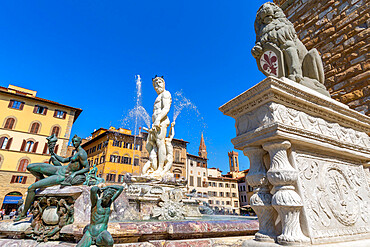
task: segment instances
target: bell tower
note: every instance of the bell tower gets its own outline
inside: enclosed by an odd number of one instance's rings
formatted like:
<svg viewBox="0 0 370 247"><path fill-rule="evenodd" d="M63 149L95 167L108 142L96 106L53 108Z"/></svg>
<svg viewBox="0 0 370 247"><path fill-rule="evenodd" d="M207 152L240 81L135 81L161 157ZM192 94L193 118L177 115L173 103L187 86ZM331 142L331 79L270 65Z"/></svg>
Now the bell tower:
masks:
<svg viewBox="0 0 370 247"><path fill-rule="evenodd" d="M239 172L239 168L238 153L234 151L230 151L232 152L228 152L229 160L230 172Z"/></svg>
<svg viewBox="0 0 370 247"><path fill-rule="evenodd" d="M198 151L199 156L205 159L207 159L207 153L206 146L204 140L203 134L202 132L201 139L199 149L199 153Z"/></svg>

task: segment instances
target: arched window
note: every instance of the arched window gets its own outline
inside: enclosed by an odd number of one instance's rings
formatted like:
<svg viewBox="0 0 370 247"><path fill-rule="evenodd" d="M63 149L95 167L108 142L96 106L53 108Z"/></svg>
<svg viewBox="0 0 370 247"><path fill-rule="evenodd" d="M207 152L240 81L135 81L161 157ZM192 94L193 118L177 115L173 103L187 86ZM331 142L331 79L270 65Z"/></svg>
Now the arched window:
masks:
<svg viewBox="0 0 370 247"><path fill-rule="evenodd" d="M29 160L25 159L22 159L19 164L18 169L19 172L25 172L27 167L29 163Z"/></svg>
<svg viewBox="0 0 370 247"><path fill-rule="evenodd" d="M33 141L27 141L25 148L26 153L27 152L31 152L33 147L34 143Z"/></svg>
<svg viewBox="0 0 370 247"><path fill-rule="evenodd" d="M40 128L40 124L36 122L32 124L30 131L30 133L37 134Z"/></svg>
<svg viewBox="0 0 370 247"><path fill-rule="evenodd" d="M5 149L7 146L9 139L6 137L1 137L0 140L0 149Z"/></svg>
<svg viewBox="0 0 370 247"><path fill-rule="evenodd" d="M8 118L6 121L4 128L9 129L13 129L15 121L15 119L13 118Z"/></svg>
<svg viewBox="0 0 370 247"><path fill-rule="evenodd" d="M54 126L52 130L52 133L50 134L56 134L54 135L58 137L60 129L58 126Z"/></svg>

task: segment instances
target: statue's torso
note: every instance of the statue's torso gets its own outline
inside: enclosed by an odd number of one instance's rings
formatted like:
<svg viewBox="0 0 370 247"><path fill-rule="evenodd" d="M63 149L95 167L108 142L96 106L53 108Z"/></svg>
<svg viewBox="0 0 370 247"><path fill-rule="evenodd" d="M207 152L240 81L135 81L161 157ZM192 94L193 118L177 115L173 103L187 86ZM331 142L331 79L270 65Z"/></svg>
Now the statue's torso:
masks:
<svg viewBox="0 0 370 247"><path fill-rule="evenodd" d="M154 103L152 119L153 123L156 121L160 114L162 110L165 106L164 107L164 102L163 97L165 97L165 94L169 94L169 92L165 90L165 91L159 94L156 99ZM168 122L169 125L169 119L167 115L164 119L162 119L161 123L164 122Z"/></svg>
<svg viewBox="0 0 370 247"><path fill-rule="evenodd" d="M93 236L96 236L101 232L107 229L107 225L109 220L110 211L110 207L108 207L104 208L101 204L101 200L100 198L97 202L96 206L92 208L91 213L91 221L89 227L90 234Z"/></svg>
<svg viewBox="0 0 370 247"><path fill-rule="evenodd" d="M82 167L81 161L80 160L78 156L80 151L76 153L72 158L72 160L77 160L73 162L70 162L67 166L66 171L66 175L70 175L72 173L81 169Z"/></svg>

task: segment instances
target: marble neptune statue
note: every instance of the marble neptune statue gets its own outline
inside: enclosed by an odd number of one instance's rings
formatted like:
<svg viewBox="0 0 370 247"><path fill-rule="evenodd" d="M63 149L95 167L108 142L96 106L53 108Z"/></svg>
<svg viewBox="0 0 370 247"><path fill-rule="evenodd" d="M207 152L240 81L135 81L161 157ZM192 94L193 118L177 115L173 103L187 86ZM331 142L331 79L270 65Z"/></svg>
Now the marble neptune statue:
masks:
<svg viewBox="0 0 370 247"><path fill-rule="evenodd" d="M174 135L174 127L175 123L171 123L171 128L168 137L166 137L167 129L170 125L170 121L167 115L170 109L172 101L171 95L169 91L165 90L165 82L163 77L156 77L153 80L153 86L158 95L154 103L154 106L152 118L153 123L151 129L146 129L148 133L146 148L149 154L149 159L143 167L143 175L158 179L162 179L167 174L168 174L172 165L173 157L173 149L171 141Z"/></svg>

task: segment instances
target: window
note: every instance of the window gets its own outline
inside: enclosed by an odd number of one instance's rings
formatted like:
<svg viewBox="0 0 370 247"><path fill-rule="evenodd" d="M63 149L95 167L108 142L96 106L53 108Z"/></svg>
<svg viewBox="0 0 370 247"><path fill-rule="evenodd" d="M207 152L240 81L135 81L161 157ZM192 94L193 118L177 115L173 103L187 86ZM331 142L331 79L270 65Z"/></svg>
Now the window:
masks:
<svg viewBox="0 0 370 247"><path fill-rule="evenodd" d="M37 134L38 133L40 128L40 124L38 123L33 123L31 126L30 133Z"/></svg>
<svg viewBox="0 0 370 247"><path fill-rule="evenodd" d="M124 181L124 175L118 175L118 182L123 183Z"/></svg>
<svg viewBox="0 0 370 247"><path fill-rule="evenodd" d="M234 188L236 187L235 184L231 184L231 187Z"/></svg>
<svg viewBox="0 0 370 247"><path fill-rule="evenodd" d="M55 110L54 115L54 117L62 119L65 119L66 117L66 112L64 111L59 110Z"/></svg>
<svg viewBox="0 0 370 247"><path fill-rule="evenodd" d="M46 115L47 111L48 108L46 107L36 105L33 112L37 114L39 114Z"/></svg>
<svg viewBox="0 0 370 247"><path fill-rule="evenodd" d="M110 162L116 163L120 163L120 159L121 157L117 155L110 155Z"/></svg>
<svg viewBox="0 0 370 247"><path fill-rule="evenodd" d="M9 129L13 129L15 123L15 119L13 118L8 118L5 123L5 124L4 128Z"/></svg>
<svg viewBox="0 0 370 247"><path fill-rule="evenodd" d="M95 160L94 164L98 164L99 158L95 158Z"/></svg>
<svg viewBox="0 0 370 247"><path fill-rule="evenodd" d="M225 204L223 200L222 203L223 206Z"/></svg>
<svg viewBox="0 0 370 247"><path fill-rule="evenodd" d="M220 203L217 199L216 201L216 205L219 205Z"/></svg>
<svg viewBox="0 0 370 247"><path fill-rule="evenodd" d="M226 192L226 197L230 197L230 193L228 192Z"/></svg>
<svg viewBox="0 0 370 247"><path fill-rule="evenodd" d="M134 166L139 166L139 158L134 158Z"/></svg>
<svg viewBox="0 0 370 247"><path fill-rule="evenodd" d="M22 159L19 164L18 169L19 172L25 172L27 167L29 163L29 160L25 159Z"/></svg>
<svg viewBox="0 0 370 247"><path fill-rule="evenodd" d="M107 182L115 182L116 176L116 174L107 174L106 179Z"/></svg>
<svg viewBox="0 0 370 247"><path fill-rule="evenodd" d="M100 157L100 163L104 163L105 161L105 155L104 155Z"/></svg>
<svg viewBox="0 0 370 247"><path fill-rule="evenodd" d="M60 128L58 126L54 126L52 130L52 133L50 134L56 134L54 135L58 137L60 130Z"/></svg>
<svg viewBox="0 0 370 247"><path fill-rule="evenodd" d="M131 149L131 143L125 142L124 143L123 149L124 148Z"/></svg>
<svg viewBox="0 0 370 247"><path fill-rule="evenodd" d="M27 179L27 176L19 176L13 175L10 183L20 183L25 184Z"/></svg>
<svg viewBox="0 0 370 247"><path fill-rule="evenodd" d="M34 146L34 142L32 141L28 141L26 144L24 151L28 152L32 152L33 146Z"/></svg>
<svg viewBox="0 0 370 247"><path fill-rule="evenodd" d="M213 200L208 200L209 205L210 204L213 204Z"/></svg>
<svg viewBox="0 0 370 247"><path fill-rule="evenodd" d="M201 181L201 177L197 177L197 187L201 187L202 185Z"/></svg>
<svg viewBox="0 0 370 247"><path fill-rule="evenodd" d="M122 147L122 141L113 140L113 142L112 146L121 147Z"/></svg>
<svg viewBox="0 0 370 247"><path fill-rule="evenodd" d="M223 187L223 184L221 183L219 183L219 187Z"/></svg>
<svg viewBox="0 0 370 247"><path fill-rule="evenodd" d="M226 201L226 205L230 205L230 201Z"/></svg>
<svg viewBox="0 0 370 247"><path fill-rule="evenodd" d="M238 201L234 201L234 207L238 207Z"/></svg>
<svg viewBox="0 0 370 247"><path fill-rule="evenodd" d="M191 175L189 179L190 181L189 182L190 186L194 186L194 177L192 176Z"/></svg>
<svg viewBox="0 0 370 247"><path fill-rule="evenodd" d="M124 156L123 159L123 164L131 164L131 157L128 157Z"/></svg>
<svg viewBox="0 0 370 247"><path fill-rule="evenodd" d="M16 100L10 100L9 103L8 107L11 108L19 110L23 110L24 102Z"/></svg>
<svg viewBox="0 0 370 247"><path fill-rule="evenodd" d="M175 150L175 162L180 162L180 151L179 150Z"/></svg>
<svg viewBox="0 0 370 247"><path fill-rule="evenodd" d="M141 152L142 148L142 145L140 144L135 144L135 150L140 150Z"/></svg>
<svg viewBox="0 0 370 247"><path fill-rule="evenodd" d="M174 174L174 176L176 180L180 178L180 174Z"/></svg>
<svg viewBox="0 0 370 247"><path fill-rule="evenodd" d="M225 187L228 188L229 188L229 183L225 183Z"/></svg>
<svg viewBox="0 0 370 247"><path fill-rule="evenodd" d="M10 138L10 139L7 137L1 137L0 140L0 149L7 149L9 150L10 148L10 144L11 146L12 140L14 138Z"/></svg>
<svg viewBox="0 0 370 247"><path fill-rule="evenodd" d="M232 197L236 197L236 193L232 193Z"/></svg>
<svg viewBox="0 0 370 247"><path fill-rule="evenodd" d="M212 196L213 194L213 192L212 191L208 191L208 196Z"/></svg>
<svg viewBox="0 0 370 247"><path fill-rule="evenodd" d="M210 182L208 182L208 186L211 187L212 185L212 183Z"/></svg>
<svg viewBox="0 0 370 247"><path fill-rule="evenodd" d="M102 147L102 143L100 143L99 145L98 143L97 150L100 150Z"/></svg>
<svg viewBox="0 0 370 247"><path fill-rule="evenodd" d="M216 187L216 183L214 181L212 184L213 187Z"/></svg>
<svg viewBox="0 0 370 247"><path fill-rule="evenodd" d="M96 147L95 145L92 149L93 154L95 151L96 153Z"/></svg>
<svg viewBox="0 0 370 247"><path fill-rule="evenodd" d="M222 197L224 197L224 192L219 192L219 196Z"/></svg>
<svg viewBox="0 0 370 247"><path fill-rule="evenodd" d="M103 147L107 147L109 142L110 141L107 141L103 142Z"/></svg>

